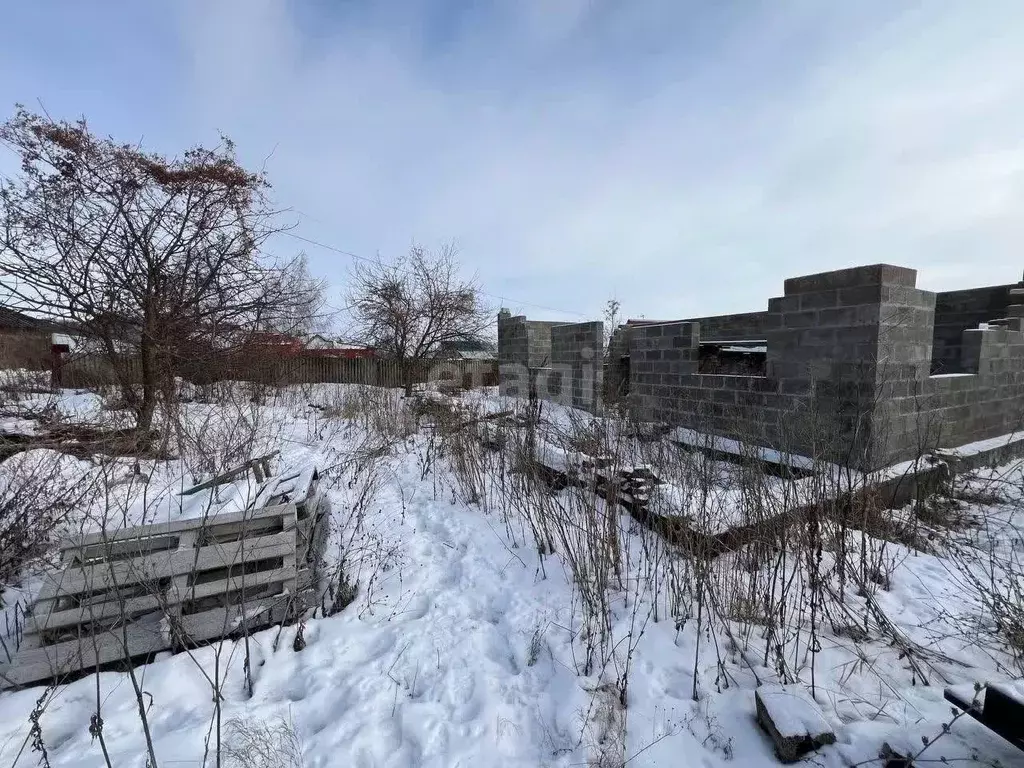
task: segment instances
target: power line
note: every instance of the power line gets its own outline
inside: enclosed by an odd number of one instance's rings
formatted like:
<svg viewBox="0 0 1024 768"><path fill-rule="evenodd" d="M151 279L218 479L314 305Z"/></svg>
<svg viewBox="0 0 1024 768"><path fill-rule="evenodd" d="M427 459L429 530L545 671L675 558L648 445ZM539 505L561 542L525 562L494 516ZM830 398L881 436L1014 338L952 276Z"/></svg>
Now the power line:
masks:
<svg viewBox="0 0 1024 768"><path fill-rule="evenodd" d="M284 230L279 233L307 243L316 246L344 255L348 256L361 261L371 262L373 260L368 258L312 239L301 236L286 230Z"/></svg>
<svg viewBox="0 0 1024 768"><path fill-rule="evenodd" d="M570 310L566 310L519 300L506 296L501 296L481 290L478 293L503 302L507 301L516 305L582 317L589 317L586 313ZM372 262L373 260L355 253L315 240L284 230L279 233L314 246L318 247L365 262ZM328 307L335 312L342 312L351 309L353 305L349 305L341 308ZM13 152L16 150L6 142L0 142ZM295 211L306 218L314 218L300 211Z"/></svg>
<svg viewBox="0 0 1024 768"><path fill-rule="evenodd" d="M360 261L369 262L373 260L346 250L287 231L279 233L303 242L353 258ZM507 296L501 296L480 290L481 294L503 302L507 301L513 304L566 314L576 315L582 317L589 317L583 312L565 310L518 300Z"/></svg>

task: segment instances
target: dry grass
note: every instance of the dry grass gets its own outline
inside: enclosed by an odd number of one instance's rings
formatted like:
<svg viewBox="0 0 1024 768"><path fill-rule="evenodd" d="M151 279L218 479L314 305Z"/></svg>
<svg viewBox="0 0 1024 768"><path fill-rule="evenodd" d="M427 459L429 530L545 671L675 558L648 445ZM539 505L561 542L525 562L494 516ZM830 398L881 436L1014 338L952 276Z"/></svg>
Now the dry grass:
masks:
<svg viewBox="0 0 1024 768"><path fill-rule="evenodd" d="M303 744L290 717L282 716L272 720L241 718L234 718L225 722L226 734L221 747L221 756L227 768L302 768L305 764L303 757Z"/></svg>
<svg viewBox="0 0 1024 768"><path fill-rule="evenodd" d="M538 553L542 578L553 566L571 579L577 670L594 693L592 706L582 714L581 735L597 766L622 766L633 655L649 623L667 621L695 635L693 697L698 697L696 670L711 653L722 671L714 685L729 686L724 655L736 651L783 682L798 680L818 684L817 665L825 634L840 636L868 657L871 648L893 646L903 654L915 680L930 681L937 656L914 644L883 611L877 596L891 585L901 563L914 550L954 552L958 578L978 603L980 635L1024 672L1024 565L994 545L999 532L981 529L966 514L966 504L1001 503L1024 496L993 485L967 484L923 498L897 516L849 475L821 473L805 481L783 477L747 454L730 463L698 450L684 450L626 417L597 420L579 414L554 422L542 404L523 402L495 419L474 398L434 395L405 399L400 392L371 386L260 392L259 400L307 413L309 441L318 441L333 459L323 470L323 483L346 501L335 513L321 609L328 614L343 610L359 597L360 611L375 611L383 578L402 559L370 521L396 454L412 453L423 480L433 482L435 496L461 500L498 520L510 547L529 545ZM196 473L213 472L253 452L278 429L243 387L221 391L220 415L179 427L178 438L183 457ZM230 724L227 731L252 759L278 762L237 762L242 766L293 765L294 728L263 723L256 733ZM644 515L629 516L615 500L619 471L644 465L673 492L655 495ZM712 546L714 532L740 523L754 532L732 547ZM529 640L528 661L535 664L543 649L543 630L538 628ZM671 516L671 530L703 534L670 541L655 521ZM562 468L545 467L540 456L565 456ZM951 547L951 539L958 530L974 537ZM799 506L802 515L784 514Z"/></svg>

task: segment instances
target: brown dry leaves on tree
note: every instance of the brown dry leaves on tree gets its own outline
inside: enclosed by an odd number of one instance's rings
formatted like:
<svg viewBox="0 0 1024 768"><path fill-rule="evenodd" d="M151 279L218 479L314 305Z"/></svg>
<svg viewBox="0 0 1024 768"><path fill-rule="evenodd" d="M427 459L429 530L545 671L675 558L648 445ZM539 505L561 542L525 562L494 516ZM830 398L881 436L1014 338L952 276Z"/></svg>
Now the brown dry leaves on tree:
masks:
<svg viewBox="0 0 1024 768"><path fill-rule="evenodd" d="M230 139L213 148L195 147L172 159L93 134L83 119L71 124L20 109L0 129L0 140L21 154L21 174L0 183L0 289L3 303L68 324L92 354L101 355L114 371L126 403L134 410L140 432L149 429L158 400L186 365L202 364L243 346L259 331L293 331L307 324L322 305L323 284L309 277L302 257L281 263L267 257L261 250L267 239L281 229L267 195L269 184L264 173L249 171L238 163Z"/></svg>

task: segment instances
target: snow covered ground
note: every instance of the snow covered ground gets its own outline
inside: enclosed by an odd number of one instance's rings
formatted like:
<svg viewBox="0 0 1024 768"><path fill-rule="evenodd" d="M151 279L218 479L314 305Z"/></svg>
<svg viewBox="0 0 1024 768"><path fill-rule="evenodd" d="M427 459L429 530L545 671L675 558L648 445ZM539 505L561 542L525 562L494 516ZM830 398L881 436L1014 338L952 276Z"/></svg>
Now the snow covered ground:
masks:
<svg viewBox="0 0 1024 768"><path fill-rule="evenodd" d="M890 542L867 541L887 566L885 586L864 597L851 587L844 597L851 616L867 615L870 603L897 628L894 635L861 638L823 626L812 636L794 620L781 663L765 645L763 625L753 620L717 625L673 593L672 579L649 580L669 554L628 516L612 514L621 535L623 576L609 587L610 663L603 669L585 669L579 586L559 549L542 557L535 542L510 525L499 495L485 492L479 503L468 504L444 454L426 430L403 437L385 448L372 443L369 419L326 384L228 413L222 406L194 403L186 406L195 441L227 446L247 423L256 439L225 452L253 455L278 447L280 467L317 464L335 517L329 556L336 565L344 552L346 570L359 586L354 602L335 615L310 617L303 626L304 649L292 649L297 627L262 631L250 639L254 689L246 691L242 642L162 658L137 670L158 765L201 766L216 715L208 677L223 677L221 720L226 741L238 730L229 721L240 718L267 732L282 718L291 725L307 768L362 766L759 766L776 764L769 742L754 721L754 688L787 675L815 685L816 696L838 739L811 758L821 766L845 766L876 760L881 743L916 752L952 718L942 686L1021 675L1010 655L980 638L992 630L956 559L936 544L931 553ZM0 765L39 765L42 743L50 766L106 766L89 724L100 700L104 740L113 766L144 767L148 760L133 686L126 672L104 672L55 689L36 688L0 694ZM149 483L120 483L110 490L108 525L161 521L241 508L255 490L247 480L184 499L176 494L215 470L187 457L171 462L140 462ZM960 510L991 524L963 535L1007 561L1021 553L1023 467L1016 463L974 481L977 500ZM974 722L962 717L922 757L980 764L1019 765L1022 755ZM491 392L466 397L470 405L495 414L512 406ZM102 414L75 394L60 405L68 414ZM64 471L85 477L108 469L67 458ZM31 597L34 579L28 575L3 598ZM551 408L549 416L564 429L575 416ZM615 684L629 665L624 707ZM738 572L741 561L725 559L721 568ZM123 460L117 472L135 471ZM999 497L981 498L993 486Z"/></svg>

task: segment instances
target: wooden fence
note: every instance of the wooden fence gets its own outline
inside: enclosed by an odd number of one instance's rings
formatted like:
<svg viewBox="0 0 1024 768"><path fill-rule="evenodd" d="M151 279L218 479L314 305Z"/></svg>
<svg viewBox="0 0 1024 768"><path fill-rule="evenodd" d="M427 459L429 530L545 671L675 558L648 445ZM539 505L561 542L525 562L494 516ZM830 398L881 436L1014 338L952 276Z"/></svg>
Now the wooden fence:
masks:
<svg viewBox="0 0 1024 768"><path fill-rule="evenodd" d="M271 386L320 383L348 383L400 388L408 380L414 383L451 381L466 389L498 385L498 365L496 361L441 360L410 363L401 360L335 358L311 355L272 359L232 359L183 361L177 374L182 378L196 384L207 384L223 380L246 381ZM122 377L133 382L140 381L140 369L137 360L129 358L118 360L115 367L110 361L100 356L85 356L70 360L64 364L61 374L61 386L73 388L95 388L119 383Z"/></svg>
<svg viewBox="0 0 1024 768"><path fill-rule="evenodd" d="M11 663L0 667L0 689L62 679L114 664L140 661L159 651L177 650L271 626L294 618L314 601L327 534L327 502L317 491L316 471L273 479L274 488L262 495L269 504L243 512L97 533L66 541L61 548L62 570L47 574L37 600L25 617L23 633ZM294 482L309 483L304 489L295 489Z"/></svg>
<svg viewBox="0 0 1024 768"><path fill-rule="evenodd" d="M49 367L51 359L51 338L49 333L33 331L20 331L2 330L0 334L0 369L44 370Z"/></svg>

